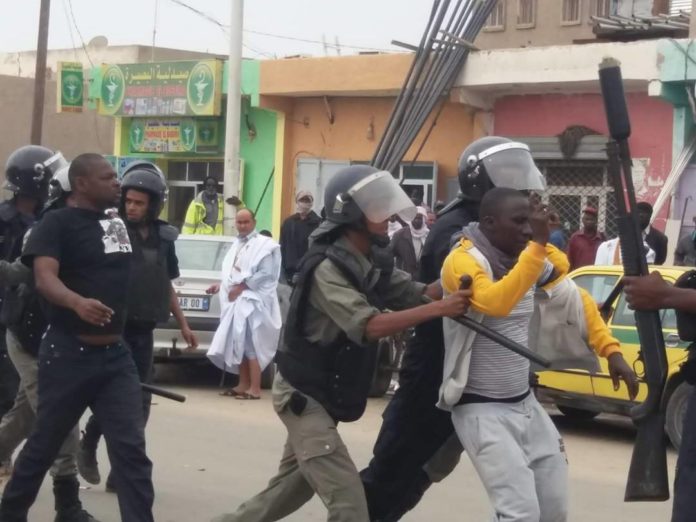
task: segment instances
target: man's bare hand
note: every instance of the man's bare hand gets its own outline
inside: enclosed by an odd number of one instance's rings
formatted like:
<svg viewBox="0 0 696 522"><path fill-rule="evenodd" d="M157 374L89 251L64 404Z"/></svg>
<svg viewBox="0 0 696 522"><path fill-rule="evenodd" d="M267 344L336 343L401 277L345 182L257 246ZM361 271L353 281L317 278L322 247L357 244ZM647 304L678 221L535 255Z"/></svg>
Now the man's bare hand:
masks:
<svg viewBox="0 0 696 522"><path fill-rule="evenodd" d="M640 277L634 276L626 276L622 279L624 286L624 290L629 307L636 310L658 310L665 307L664 302L674 287L667 283L657 271L649 275Z"/></svg>
<svg viewBox="0 0 696 522"><path fill-rule="evenodd" d="M615 352L608 357L608 366L609 372L613 385L615 391L618 391L620 386L620 381L623 380L627 387L630 399L635 400L639 390L639 385L637 377L635 373L627 363L621 353Z"/></svg>
<svg viewBox="0 0 696 522"><path fill-rule="evenodd" d="M78 316L84 321L96 326L104 326L110 323L113 315L114 311L96 299L84 298L80 298L75 305L73 309Z"/></svg>
<svg viewBox="0 0 696 522"><path fill-rule="evenodd" d="M439 308L440 315L444 317L459 317L465 314L468 310L470 303L470 298L473 292L469 289L462 289L446 297L440 301L435 302Z"/></svg>
<svg viewBox="0 0 696 522"><path fill-rule="evenodd" d="M196 350L199 344L197 338L193 332L189 327L181 328L181 334L184 340L187 344L186 351L191 351Z"/></svg>
<svg viewBox="0 0 696 522"><path fill-rule="evenodd" d="M548 243L550 232L548 213L548 206L540 204L532 208L532 209L529 219L529 223L532 230L532 240L540 244L545 245Z"/></svg>
<svg viewBox="0 0 696 522"><path fill-rule="evenodd" d="M229 292L228 297L230 302L234 302L241 295L245 288L244 285L240 284L232 287L232 288Z"/></svg>
<svg viewBox="0 0 696 522"><path fill-rule="evenodd" d="M213 295L219 293L220 287L220 283L216 283L212 285L206 290L206 294Z"/></svg>

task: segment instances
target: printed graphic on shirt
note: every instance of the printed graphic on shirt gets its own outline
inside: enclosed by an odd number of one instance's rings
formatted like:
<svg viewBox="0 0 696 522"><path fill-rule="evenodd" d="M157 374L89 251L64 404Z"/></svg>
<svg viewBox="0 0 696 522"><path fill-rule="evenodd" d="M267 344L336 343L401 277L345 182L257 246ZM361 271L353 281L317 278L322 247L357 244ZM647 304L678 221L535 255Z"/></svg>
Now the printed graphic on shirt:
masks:
<svg viewBox="0 0 696 522"><path fill-rule="evenodd" d="M131 245L126 227L123 221L119 218L100 220L100 223L104 231L104 236L101 238L104 244L105 254L118 253L131 253L132 251Z"/></svg>

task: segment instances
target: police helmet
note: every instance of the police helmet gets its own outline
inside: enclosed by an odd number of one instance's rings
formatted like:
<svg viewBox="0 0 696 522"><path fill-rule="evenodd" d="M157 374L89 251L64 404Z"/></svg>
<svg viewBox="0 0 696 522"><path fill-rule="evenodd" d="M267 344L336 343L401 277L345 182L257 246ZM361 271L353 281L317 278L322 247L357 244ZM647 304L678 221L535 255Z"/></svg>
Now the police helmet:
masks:
<svg viewBox="0 0 696 522"><path fill-rule="evenodd" d="M316 231L315 238L326 234L343 225L362 226L363 218L375 223L385 221L391 216L397 214L405 220L410 221L416 214L416 208L395 179L388 171L382 171L369 165L354 165L340 170L329 180L324 193L324 210L325 220Z"/></svg>
<svg viewBox="0 0 696 522"><path fill-rule="evenodd" d="M69 171L70 163L66 163L64 166L57 170L49 182L48 198L43 210L46 211L60 207L61 203L64 203L66 197L71 191L71 187L69 177Z"/></svg>
<svg viewBox="0 0 696 522"><path fill-rule="evenodd" d="M5 188L19 195L36 198L44 202L48 196L49 181L54 174L68 163L60 152L55 152L45 147L34 145L28 145L15 150L8 158L5 169L6 179Z"/></svg>
<svg viewBox="0 0 696 522"><path fill-rule="evenodd" d="M503 187L518 190L543 191L546 187L544 177L535 165L528 146L503 137L489 136L474 141L464 150L459 159L458 170L459 183L462 198L467 200L480 201L485 193L495 187Z"/></svg>
<svg viewBox="0 0 696 522"><path fill-rule="evenodd" d="M153 163L146 161L137 161L130 164L124 172L121 184L121 193L122 193L120 209L121 214L124 215L126 194L129 189L133 189L148 193L151 197L150 204L150 213L153 220L158 216L167 200L168 192L168 186L164 175L160 168Z"/></svg>

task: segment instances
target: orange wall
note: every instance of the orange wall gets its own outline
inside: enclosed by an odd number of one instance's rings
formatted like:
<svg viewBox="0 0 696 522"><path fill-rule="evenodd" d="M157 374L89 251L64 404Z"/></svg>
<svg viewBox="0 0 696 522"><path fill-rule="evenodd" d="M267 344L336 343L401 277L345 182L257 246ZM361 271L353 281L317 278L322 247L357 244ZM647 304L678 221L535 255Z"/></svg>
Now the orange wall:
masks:
<svg viewBox="0 0 696 522"><path fill-rule="evenodd" d="M261 106L280 108L280 99L286 112L285 160L282 214L284 218L292 212L297 161L298 157L314 157L326 159L364 161L371 159L386 125L394 101L393 97L328 97L328 102L334 117L334 124L330 123L323 97L288 98L284 97L262 97ZM466 145L483 133L477 113L465 105L448 102L440 114L438 121L419 157L419 161L437 161L439 171L438 188L440 198L444 198L446 189L446 179L457 174L458 157ZM430 126L429 120L405 157L405 161L412 160ZM374 139L368 139L367 132L371 120L374 127Z"/></svg>

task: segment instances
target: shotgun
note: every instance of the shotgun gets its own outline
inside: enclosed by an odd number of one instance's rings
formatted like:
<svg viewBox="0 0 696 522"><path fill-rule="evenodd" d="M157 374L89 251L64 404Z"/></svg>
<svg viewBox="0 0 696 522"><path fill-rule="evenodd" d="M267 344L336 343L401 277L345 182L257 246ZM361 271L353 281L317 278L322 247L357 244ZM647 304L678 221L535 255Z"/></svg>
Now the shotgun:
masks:
<svg viewBox="0 0 696 522"><path fill-rule="evenodd" d="M662 398L667 376L667 360L659 311L635 311L635 317L640 343L639 358L644 364L644 381L649 389L645 402L631 408L631 416L637 431L625 493L625 501L664 501L669 499L669 490L664 429L665 420L662 405ZM632 175L632 164L628 141L631 131L619 62L611 58L605 58L599 66L599 75L602 94L611 139L607 142L608 172L617 202L617 219L624 274L630 276L648 276L648 268L637 218L635 194Z"/></svg>

